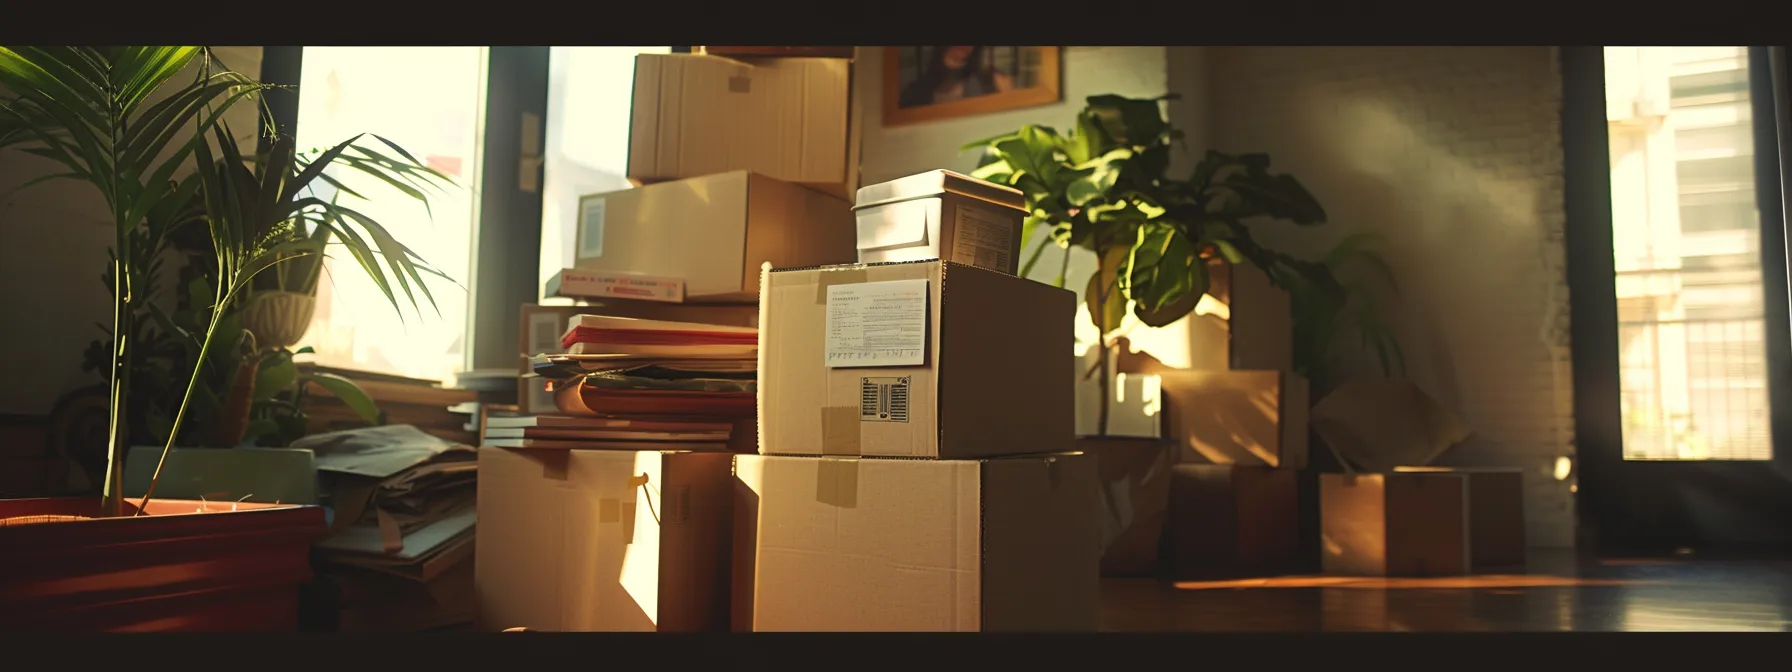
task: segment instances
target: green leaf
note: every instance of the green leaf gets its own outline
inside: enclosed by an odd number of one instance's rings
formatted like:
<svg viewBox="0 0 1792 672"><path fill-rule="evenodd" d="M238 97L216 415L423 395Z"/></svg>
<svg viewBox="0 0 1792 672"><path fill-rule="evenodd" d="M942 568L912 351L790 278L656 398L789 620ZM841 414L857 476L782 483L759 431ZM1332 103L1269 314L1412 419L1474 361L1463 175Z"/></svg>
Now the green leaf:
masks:
<svg viewBox="0 0 1792 672"><path fill-rule="evenodd" d="M1125 145L1140 146L1156 142L1169 127L1163 116L1159 101L1154 99L1133 99L1110 94L1091 96L1087 99L1088 111L1107 136L1117 143Z"/></svg>
<svg viewBox="0 0 1792 672"><path fill-rule="evenodd" d="M1174 226L1160 223L1142 229L1136 245L1130 250L1131 260L1127 285L1129 297L1135 303L1134 314L1148 326L1159 327L1175 322L1193 309L1209 287L1207 264L1199 258L1196 246Z"/></svg>
<svg viewBox="0 0 1792 672"><path fill-rule="evenodd" d="M335 374L323 373L311 373L305 381L320 387L341 401L366 422L375 423L379 422L379 412L375 403L369 395L351 380Z"/></svg>
<svg viewBox="0 0 1792 672"><path fill-rule="evenodd" d="M311 354L315 352L314 348L311 346L302 346L293 352L293 354Z"/></svg>
<svg viewBox="0 0 1792 672"><path fill-rule="evenodd" d="M282 426L274 418L263 418L250 421L246 426L242 439L242 445L258 445L261 437L279 434Z"/></svg>
<svg viewBox="0 0 1792 672"><path fill-rule="evenodd" d="M258 370L252 397L253 401L263 401L275 398L279 393L288 389L293 385L298 376L297 366L287 357L262 364Z"/></svg>
<svg viewBox="0 0 1792 672"><path fill-rule="evenodd" d="M1127 305L1127 298L1119 280L1127 271L1126 267L1130 249L1117 246L1105 250L1098 262L1098 271L1092 275L1086 288L1084 298L1090 312L1092 322L1104 336L1120 328L1124 321Z"/></svg>

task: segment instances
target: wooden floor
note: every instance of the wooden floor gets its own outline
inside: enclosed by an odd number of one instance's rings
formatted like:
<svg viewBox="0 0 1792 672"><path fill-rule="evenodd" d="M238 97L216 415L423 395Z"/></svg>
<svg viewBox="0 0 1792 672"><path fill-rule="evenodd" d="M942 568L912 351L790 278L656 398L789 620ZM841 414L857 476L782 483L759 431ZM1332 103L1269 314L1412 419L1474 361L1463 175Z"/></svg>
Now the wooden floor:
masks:
<svg viewBox="0 0 1792 672"><path fill-rule="evenodd" d="M1792 631L1792 561L1640 560L1583 560L1545 554L1533 559L1525 573L1437 579L1346 579L1334 577L1288 577L1248 580L1172 583L1147 579L1105 579L1103 587L1103 630L1111 631L1253 632L1372 631L1590 631Z"/></svg>

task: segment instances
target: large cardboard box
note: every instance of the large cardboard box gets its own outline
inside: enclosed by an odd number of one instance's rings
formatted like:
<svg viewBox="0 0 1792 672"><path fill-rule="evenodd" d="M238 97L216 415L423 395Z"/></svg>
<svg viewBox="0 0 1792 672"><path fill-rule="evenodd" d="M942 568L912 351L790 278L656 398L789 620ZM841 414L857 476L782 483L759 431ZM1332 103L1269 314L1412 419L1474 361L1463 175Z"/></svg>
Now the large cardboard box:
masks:
<svg viewBox="0 0 1792 672"><path fill-rule="evenodd" d="M1300 524L1298 471L1257 466L1182 464L1173 466L1169 480L1169 519L1165 532L1165 572L1178 580L1224 576L1273 576L1293 571L1299 563Z"/></svg>
<svg viewBox="0 0 1792 672"><path fill-rule="evenodd" d="M780 268L852 263L857 257L849 202L759 174L738 170L580 197L575 266L582 270L682 279L684 302L752 301L757 295L759 270L764 262Z"/></svg>
<svg viewBox="0 0 1792 672"><path fill-rule="evenodd" d="M1076 300L1071 292L1022 278L950 262L932 261L769 271L763 281L759 374L760 451L767 454L884 456L953 459L1071 451L1074 433L1073 332Z"/></svg>
<svg viewBox="0 0 1792 672"><path fill-rule="evenodd" d="M1526 564L1527 543L1524 510L1524 487L1523 470L1519 468L1476 468L1426 466L1422 467L1396 467L1396 473L1453 473L1463 475L1467 480L1469 491L1469 540L1472 566L1476 569L1510 568Z"/></svg>
<svg viewBox="0 0 1792 672"><path fill-rule="evenodd" d="M735 629L761 631L1094 631L1098 625L1099 553L1096 466L1092 457L1075 453L972 461L740 455L736 459Z"/></svg>
<svg viewBox="0 0 1792 672"><path fill-rule="evenodd" d="M729 454L668 451L522 450L479 448L478 519L475 562L479 624L490 631L516 627L553 631L709 631L726 629L732 493Z"/></svg>
<svg viewBox="0 0 1792 672"><path fill-rule="evenodd" d="M1322 474L1320 480L1322 565L1325 573L1364 576L1440 576L1465 574L1470 570L1469 503L1469 482L1463 474L1431 472L1397 472L1378 474Z"/></svg>
<svg viewBox="0 0 1792 672"><path fill-rule="evenodd" d="M1278 371L1214 371L1170 370L1158 372L1168 426L1168 437L1179 443L1179 462L1270 466L1291 469L1304 468L1308 463L1308 416L1310 409L1307 380L1297 375Z"/></svg>
<svg viewBox="0 0 1792 672"><path fill-rule="evenodd" d="M943 259L1013 275L1018 271L1022 226L1026 214L1024 196L1019 190L943 170L934 170L858 189L854 209L857 227L858 261L865 263Z"/></svg>
<svg viewBox="0 0 1792 672"><path fill-rule="evenodd" d="M745 169L819 190L850 201L858 185L858 110L851 105L851 60L827 58L760 58L745 60L698 54L643 54L636 57L627 177L642 182L676 180Z"/></svg>

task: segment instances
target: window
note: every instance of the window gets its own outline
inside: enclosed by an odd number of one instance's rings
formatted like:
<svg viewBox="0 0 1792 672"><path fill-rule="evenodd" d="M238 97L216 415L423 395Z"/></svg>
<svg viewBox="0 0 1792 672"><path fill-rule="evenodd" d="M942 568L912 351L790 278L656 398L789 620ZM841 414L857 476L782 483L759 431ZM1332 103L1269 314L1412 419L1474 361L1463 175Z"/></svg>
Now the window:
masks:
<svg viewBox="0 0 1792 672"><path fill-rule="evenodd" d="M453 178L455 184L432 196L428 208L372 177L337 166L330 169L331 176L368 199L339 194L342 203L368 214L454 282L425 276L437 306L434 311L420 295L420 310L393 311L385 296L348 255L332 253L319 284L316 312L302 344L315 348L319 364L443 381L468 367L466 342L472 262L471 248L477 215L477 192L485 101L487 47L305 47L303 51L296 141L300 149L329 147L362 133L375 134L395 142L422 161Z"/></svg>
<svg viewBox="0 0 1792 672"><path fill-rule="evenodd" d="M1605 51L1613 213L1613 235L1618 297L1624 457L1628 460L1771 460L1763 294L1747 48L1739 47L1608 47Z"/></svg>
<svg viewBox="0 0 1792 672"><path fill-rule="evenodd" d="M635 56L642 53L669 53L673 47L552 47L550 51L546 138L544 150L540 284L573 263L577 220L577 203L580 196L630 188L626 175Z"/></svg>

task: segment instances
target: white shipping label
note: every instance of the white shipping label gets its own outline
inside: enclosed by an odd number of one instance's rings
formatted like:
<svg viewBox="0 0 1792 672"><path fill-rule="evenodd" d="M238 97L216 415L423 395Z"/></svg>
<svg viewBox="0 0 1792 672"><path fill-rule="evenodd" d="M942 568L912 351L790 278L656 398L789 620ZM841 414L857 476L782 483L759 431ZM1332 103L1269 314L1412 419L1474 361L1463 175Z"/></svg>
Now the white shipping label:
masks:
<svg viewBox="0 0 1792 672"><path fill-rule="evenodd" d="M525 345L530 355L563 353L565 349L561 345L564 325L555 313L537 313L530 316L528 341Z"/></svg>
<svg viewBox="0 0 1792 672"><path fill-rule="evenodd" d="M924 365L928 328L928 279L835 285L827 288L825 365L834 368L861 367L915 366Z"/></svg>
<svg viewBox="0 0 1792 672"><path fill-rule="evenodd" d="M1009 247L1013 239L1014 225L1010 217L1004 217L990 209L961 206L955 209L953 240L950 261L1005 273L1013 272L1009 267L1011 260Z"/></svg>
<svg viewBox="0 0 1792 672"><path fill-rule="evenodd" d="M597 198L584 201L579 216L579 243L578 258L594 258L601 257L603 253L603 241L605 230L605 199Z"/></svg>

